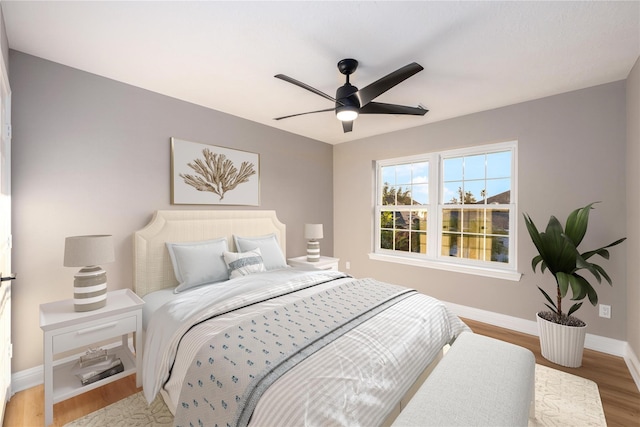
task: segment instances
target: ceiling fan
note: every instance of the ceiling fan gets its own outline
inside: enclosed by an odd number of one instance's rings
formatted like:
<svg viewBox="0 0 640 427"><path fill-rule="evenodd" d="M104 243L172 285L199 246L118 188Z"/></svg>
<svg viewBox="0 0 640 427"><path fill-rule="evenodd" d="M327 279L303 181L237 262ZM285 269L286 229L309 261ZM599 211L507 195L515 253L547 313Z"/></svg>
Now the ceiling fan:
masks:
<svg viewBox="0 0 640 427"><path fill-rule="evenodd" d="M275 121L302 115L322 112L335 111L337 119L341 121L345 133L352 131L354 120L361 114L394 114L423 116L429 111L421 106L414 107L376 102L372 102L375 98L423 69L421 65L413 62L383 77L360 90L356 87L350 84L349 76L355 72L359 62L354 59L342 59L337 65L340 72L346 76L346 83L337 89L335 98L302 82L282 74L273 76L300 87L325 98L335 103L335 107L331 108L301 113L275 118Z"/></svg>

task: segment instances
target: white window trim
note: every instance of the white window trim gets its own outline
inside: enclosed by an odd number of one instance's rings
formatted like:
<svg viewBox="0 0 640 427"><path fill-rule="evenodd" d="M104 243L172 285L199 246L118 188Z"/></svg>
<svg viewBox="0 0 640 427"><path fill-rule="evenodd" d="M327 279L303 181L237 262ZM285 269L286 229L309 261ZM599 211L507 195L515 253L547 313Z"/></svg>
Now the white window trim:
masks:
<svg viewBox="0 0 640 427"><path fill-rule="evenodd" d="M376 161L374 170L375 186L373 229L373 250L369 255L369 259L400 264L429 268L502 279L513 281L519 281L522 275L517 268L517 244L518 240L517 201L517 141L509 141L478 146ZM455 258L450 259L441 255L439 250L442 236L441 229L442 196L440 193L442 176L441 172L443 159L453 157L500 151L513 150L511 173L513 187L511 191L511 207L515 206L510 217L510 244L509 258L510 262L505 266L495 262L495 267L484 264L480 265L473 265L473 260L459 260ZM395 251L380 249L379 219L381 210L378 203L382 183L378 179L381 167L391 165L414 162L420 160L429 160L429 189L428 224L436 224L436 235L428 228L428 253L436 255L426 256L421 254L405 253L400 254Z"/></svg>

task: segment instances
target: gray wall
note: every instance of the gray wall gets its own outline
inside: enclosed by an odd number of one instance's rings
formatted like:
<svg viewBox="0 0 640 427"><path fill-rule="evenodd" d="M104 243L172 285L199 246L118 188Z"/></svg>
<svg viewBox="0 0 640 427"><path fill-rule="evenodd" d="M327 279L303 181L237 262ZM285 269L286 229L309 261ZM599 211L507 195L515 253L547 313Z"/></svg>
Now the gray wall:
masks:
<svg viewBox="0 0 640 427"><path fill-rule="evenodd" d="M14 51L10 51L11 86L13 93L13 268L21 280L15 283L13 297L13 373L42 364L42 334L38 324L39 304L71 297L74 269L61 266L65 236L86 234L113 234L116 245L116 262L102 266L107 270L110 290L132 287L132 233L146 224L156 209L268 209L277 211L279 219L287 225L287 256L298 256L307 253L302 230L305 222L324 223L325 237L320 244L324 255L331 255L333 246L332 146L134 87ZM260 207L170 206L170 140L172 136L193 141L260 153L261 203Z"/></svg>
<svg viewBox="0 0 640 427"><path fill-rule="evenodd" d="M627 270L628 285L627 306L627 340L635 355L640 355L640 264L637 260L640 260L640 185L640 149L640 57L632 70L626 82L627 106L627 226L628 233Z"/></svg>
<svg viewBox="0 0 640 427"><path fill-rule="evenodd" d="M556 215L563 223L570 211L594 201L602 201L591 214L589 231L584 241L585 250L606 244L626 235L625 164L626 136L625 82L621 81L431 124L407 130L337 145L334 149L334 203L335 255L341 259L341 268L350 260L352 274L357 277L372 276L382 280L407 285L445 301L534 321L536 312L544 308L544 301L536 286L541 285L551 292L555 286L551 275L532 274L530 262L536 251L525 229L522 213L527 211L539 226L546 223L550 215ZM373 188L373 160L383 159L514 139L518 141L518 270L525 275L517 282L371 260L366 255L372 251L372 226L373 192L361 190ZM599 318L597 311L587 302L577 314L588 323L588 333L622 340L626 339L627 322L626 243L611 250L611 261L603 261L603 265L612 278L614 286L598 285L600 302L611 305L613 314L610 320Z"/></svg>

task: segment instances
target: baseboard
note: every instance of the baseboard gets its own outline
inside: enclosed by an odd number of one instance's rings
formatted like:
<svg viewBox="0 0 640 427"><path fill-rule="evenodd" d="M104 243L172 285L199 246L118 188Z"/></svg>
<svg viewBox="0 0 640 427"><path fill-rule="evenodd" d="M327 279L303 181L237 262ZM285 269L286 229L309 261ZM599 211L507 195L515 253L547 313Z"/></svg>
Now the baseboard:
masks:
<svg viewBox="0 0 640 427"><path fill-rule="evenodd" d="M21 371L12 374L11 383L11 393L12 395L18 392L43 384L44 378L44 370L43 365L38 365L38 366Z"/></svg>
<svg viewBox="0 0 640 427"><path fill-rule="evenodd" d="M624 358L627 365L629 369L630 373L634 380L634 381L640 391L640 361L637 356L634 352L630 345L627 346L627 351Z"/></svg>
<svg viewBox="0 0 640 427"><path fill-rule="evenodd" d="M537 323L533 320L527 320L497 313L446 302L444 303L458 316L467 318L489 324L536 336L538 335ZM586 333L585 348L624 358L630 350L627 342Z"/></svg>

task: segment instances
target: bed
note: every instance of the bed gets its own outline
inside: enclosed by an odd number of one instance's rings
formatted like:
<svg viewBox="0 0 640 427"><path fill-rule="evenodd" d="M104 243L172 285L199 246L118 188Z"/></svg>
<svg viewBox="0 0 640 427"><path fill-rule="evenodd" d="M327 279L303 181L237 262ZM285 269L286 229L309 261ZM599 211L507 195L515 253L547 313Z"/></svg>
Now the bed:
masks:
<svg viewBox="0 0 640 427"><path fill-rule="evenodd" d="M134 291L145 300L143 319L145 344L142 351L144 395L150 403L160 394L175 417L175 425L293 426L308 425L390 425L416 389L442 355L442 348L468 327L439 301L410 289L369 279L357 279L338 271L304 271L286 266L286 226L279 221L274 211L248 210L238 211L169 210L156 212L148 225L134 234Z"/></svg>

